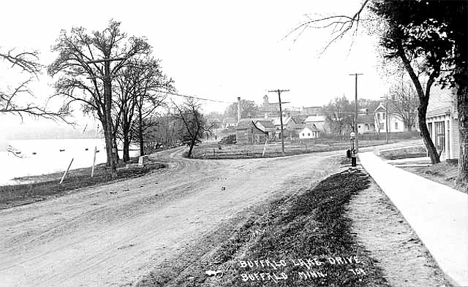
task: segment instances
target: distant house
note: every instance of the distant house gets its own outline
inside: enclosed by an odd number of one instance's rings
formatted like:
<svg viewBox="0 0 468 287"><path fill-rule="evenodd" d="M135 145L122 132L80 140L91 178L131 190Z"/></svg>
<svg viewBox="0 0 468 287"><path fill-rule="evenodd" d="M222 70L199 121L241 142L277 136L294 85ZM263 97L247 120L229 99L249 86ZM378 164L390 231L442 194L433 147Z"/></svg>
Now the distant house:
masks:
<svg viewBox="0 0 468 287"><path fill-rule="evenodd" d="M437 149L441 154L441 159L451 159L458 158L460 149L459 140L459 133L458 114L455 97L452 91L448 89L441 89L437 87L432 87L426 115L426 122L432 139Z"/></svg>
<svg viewBox="0 0 468 287"><path fill-rule="evenodd" d="M264 143L269 133L262 130L255 124L255 122L250 119L243 119L239 121L236 127L236 140L237 144L247 144Z"/></svg>
<svg viewBox="0 0 468 287"><path fill-rule="evenodd" d="M387 130L386 124L388 123L388 132L401 132L405 131L405 127L404 123L399 115L398 115L392 110L391 105L388 105L388 112L386 106L381 102L374 112L374 120L375 130L379 133L385 133ZM388 119L386 118L388 114Z"/></svg>
<svg viewBox="0 0 468 287"><path fill-rule="evenodd" d="M283 117L283 133L284 137L288 137L291 138L295 137L296 127L296 123L293 117L287 116L289 117ZM281 123L280 117L279 117L272 119L272 122L276 129L276 137L280 139Z"/></svg>
<svg viewBox="0 0 468 287"><path fill-rule="evenodd" d="M375 133L376 129L375 130L375 125L374 116L372 115L359 115L358 114L357 123L358 134L371 133Z"/></svg>
<svg viewBox="0 0 468 287"><path fill-rule="evenodd" d="M228 117L223 120L223 127L226 129L231 127L235 128L237 125L237 121L236 119L232 117Z"/></svg>
<svg viewBox="0 0 468 287"><path fill-rule="evenodd" d="M304 123L308 126L315 126L319 131L324 132L328 132L329 129L328 128L326 122L326 116L322 115L318 115L320 116L308 116L304 121Z"/></svg>
<svg viewBox="0 0 468 287"><path fill-rule="evenodd" d="M267 133L269 138L273 138L275 136L276 128L272 121L267 119L264 119L260 120L254 120L254 123L256 127L266 133Z"/></svg>
<svg viewBox="0 0 468 287"><path fill-rule="evenodd" d="M313 125L306 125L299 133L299 138L302 139L307 139L318 138L320 132L318 128Z"/></svg>

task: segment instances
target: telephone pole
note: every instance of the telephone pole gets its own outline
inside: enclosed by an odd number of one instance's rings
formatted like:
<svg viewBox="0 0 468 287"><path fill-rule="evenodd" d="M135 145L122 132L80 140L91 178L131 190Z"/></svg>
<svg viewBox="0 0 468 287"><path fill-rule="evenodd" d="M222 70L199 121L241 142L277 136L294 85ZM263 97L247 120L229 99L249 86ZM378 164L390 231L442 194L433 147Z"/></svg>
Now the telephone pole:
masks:
<svg viewBox="0 0 468 287"><path fill-rule="evenodd" d="M357 91L358 83L358 76L363 75L362 73L355 73L353 74L348 74L351 76L355 76L355 118L354 123L355 141L355 149L357 154L359 150L358 147L358 130L357 126L358 110L358 89Z"/></svg>
<svg viewBox="0 0 468 287"><path fill-rule="evenodd" d="M283 128L282 110L281 93L284 92L289 92L289 90L282 90L278 89L276 90L270 90L267 92L274 92L278 94L279 105L280 115L280 125L281 129L280 132L282 147L282 155L284 158L284 145Z"/></svg>

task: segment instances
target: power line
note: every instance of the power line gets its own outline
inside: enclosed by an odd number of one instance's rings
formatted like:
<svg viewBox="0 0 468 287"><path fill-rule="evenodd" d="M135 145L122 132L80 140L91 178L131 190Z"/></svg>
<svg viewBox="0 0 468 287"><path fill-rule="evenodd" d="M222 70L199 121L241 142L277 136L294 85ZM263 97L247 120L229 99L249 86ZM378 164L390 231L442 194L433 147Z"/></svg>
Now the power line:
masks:
<svg viewBox="0 0 468 287"><path fill-rule="evenodd" d="M173 92L164 92L164 93L176 96L188 98L198 99L198 100L214 102L223 103L227 103L231 104L236 102L230 102L218 100L216 100L204 98L199 97L195 96L185 95Z"/></svg>

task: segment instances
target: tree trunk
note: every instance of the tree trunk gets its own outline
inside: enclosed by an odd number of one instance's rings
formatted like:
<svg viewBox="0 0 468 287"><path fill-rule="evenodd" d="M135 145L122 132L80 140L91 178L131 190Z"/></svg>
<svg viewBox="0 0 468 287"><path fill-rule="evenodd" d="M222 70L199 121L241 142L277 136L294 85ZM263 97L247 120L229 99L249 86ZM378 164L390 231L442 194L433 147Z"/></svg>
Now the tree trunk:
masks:
<svg viewBox="0 0 468 287"><path fill-rule="evenodd" d="M192 152L195 145L195 143L196 142L192 141L189 147L189 149L187 157L190 158L192 157Z"/></svg>
<svg viewBox="0 0 468 287"><path fill-rule="evenodd" d="M143 156L144 154L144 147L143 130L143 124L142 107L142 98L139 107L139 140L140 152L140 156Z"/></svg>
<svg viewBox="0 0 468 287"><path fill-rule="evenodd" d="M124 130L123 141L123 160L124 162L128 162L130 159L129 150L130 142L128 132L126 134Z"/></svg>
<svg viewBox="0 0 468 287"><path fill-rule="evenodd" d="M111 112L112 104L112 84L110 74L110 62L106 62L104 65L105 70L103 82L104 92L104 116L106 120L106 124L104 132L105 136L106 146L107 160L110 167L111 173L111 177L114 178L117 176L115 161L114 156L113 146L113 142L112 137L113 139L112 120Z"/></svg>
<svg viewBox="0 0 468 287"><path fill-rule="evenodd" d="M420 133L422 137L430 158L432 164L440 163L440 159L427 127L426 120L426 115L428 103L429 103L430 89L434 81L435 75L438 73L434 72L429 76L426 88L426 91L424 92L418 77L415 73L408 59L400 42L398 46L398 54L404 65L414 85L417 92L419 98L418 117L418 122Z"/></svg>

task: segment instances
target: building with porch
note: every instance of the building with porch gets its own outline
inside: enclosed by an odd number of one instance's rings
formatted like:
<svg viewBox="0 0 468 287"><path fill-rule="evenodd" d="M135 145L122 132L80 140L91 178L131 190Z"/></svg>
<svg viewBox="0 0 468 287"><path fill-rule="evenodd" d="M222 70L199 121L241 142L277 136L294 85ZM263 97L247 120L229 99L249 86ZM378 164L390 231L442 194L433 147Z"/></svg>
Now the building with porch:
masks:
<svg viewBox="0 0 468 287"><path fill-rule="evenodd" d="M441 154L441 160L450 159L455 159L459 157L459 152L460 148L459 143L459 134L458 115L456 103L456 97L452 90L448 89L441 89L436 86L432 86L428 107L426 115L426 122L429 132L438 152Z"/></svg>

